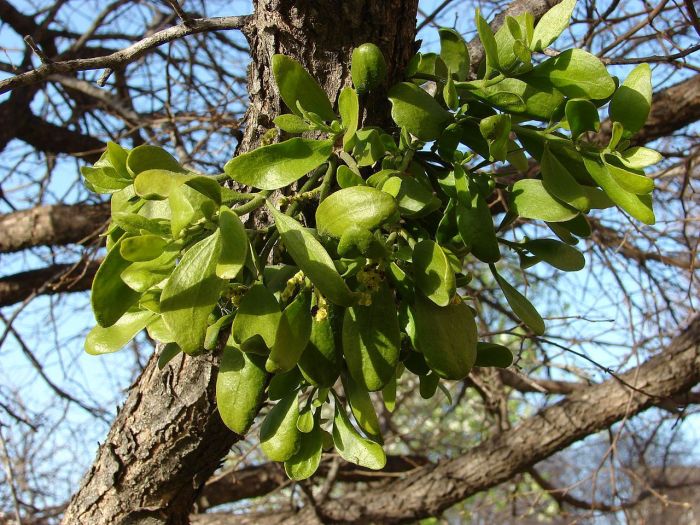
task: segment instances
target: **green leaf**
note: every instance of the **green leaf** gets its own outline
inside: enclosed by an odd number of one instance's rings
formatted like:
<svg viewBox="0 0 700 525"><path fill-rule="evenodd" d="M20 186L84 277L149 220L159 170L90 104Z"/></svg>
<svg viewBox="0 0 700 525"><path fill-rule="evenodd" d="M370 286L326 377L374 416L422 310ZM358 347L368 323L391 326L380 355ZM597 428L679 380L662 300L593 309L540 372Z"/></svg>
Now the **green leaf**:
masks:
<svg viewBox="0 0 700 525"><path fill-rule="evenodd" d="M128 186L133 182L131 178L127 179L119 178L118 174L111 166L106 166L101 168L82 166L80 170L87 183L91 186L94 191L100 193L113 193Z"/></svg>
<svg viewBox="0 0 700 525"><path fill-rule="evenodd" d="M387 72L387 67L384 56L379 47L372 43L365 43L353 49L351 61L351 75L353 83L358 93L363 94L382 85L386 82Z"/></svg>
<svg viewBox="0 0 700 525"><path fill-rule="evenodd" d="M655 164L661 161L663 157L659 152L645 147L634 147L616 154L620 160L626 167L640 170Z"/></svg>
<svg viewBox="0 0 700 525"><path fill-rule="evenodd" d="M296 220L281 213L272 206L267 205L275 221L276 226L281 236L282 242L292 258L299 267L324 296L334 303L343 306L349 306L355 302L355 294L348 288L346 283L337 271L331 258L318 240Z"/></svg>
<svg viewBox="0 0 700 525"><path fill-rule="evenodd" d="M345 87L341 92L338 99L338 108L342 123L345 130L343 137L343 144L347 151L348 142L354 137L358 128L359 120L359 101L356 91L349 87Z"/></svg>
<svg viewBox="0 0 700 525"><path fill-rule="evenodd" d="M147 234L131 237L126 237L120 244L120 251L123 258L129 261L135 262L152 260L161 255L169 241L159 236Z"/></svg>
<svg viewBox="0 0 700 525"><path fill-rule="evenodd" d="M334 394L335 400L335 413L333 429L333 440L335 447L338 452L346 461L374 470L381 470L386 464L386 456L382 447L378 444L361 436L357 430L353 427L347 415L338 398Z"/></svg>
<svg viewBox="0 0 700 525"><path fill-rule="evenodd" d="M652 207L650 195L639 196L625 190L610 173L607 167L601 161L592 159L584 156L584 161L586 168L597 184L601 187L614 203L635 218L646 224L651 225L655 224L655 218Z"/></svg>
<svg viewBox="0 0 700 525"><path fill-rule="evenodd" d="M332 150L332 140L320 140L293 138L284 142L265 146L236 157L227 162L224 168L225 173L232 179L242 184L265 190L273 190L287 186L321 165L328 160Z"/></svg>
<svg viewBox="0 0 700 525"><path fill-rule="evenodd" d="M624 82L617 90L611 100L609 110L610 118L614 121L619 122L623 125L626 137L635 133L645 124L650 111L652 100L651 67L646 63L642 63L633 69Z"/></svg>
<svg viewBox="0 0 700 525"><path fill-rule="evenodd" d="M135 312L128 312L121 317L115 324L106 328L99 326L94 327L88 334L85 341L85 349L88 354L94 355L98 355L115 352L122 348L127 344L157 316L149 311L137 311Z"/></svg>
<svg viewBox="0 0 700 525"><path fill-rule="evenodd" d="M511 195L511 210L522 218L539 219L551 222L560 222L567 221L575 217L578 213L578 211L567 206L554 198L544 187L542 181L534 179L526 179L515 182Z"/></svg>
<svg viewBox="0 0 700 525"><path fill-rule="evenodd" d="M335 114L327 95L312 76L307 72L301 64L292 58L281 54L277 54L272 56L272 71L281 97L289 109L295 114L301 116L297 104L301 105L306 111L314 112L327 121L335 120Z"/></svg>
<svg viewBox="0 0 700 525"><path fill-rule="evenodd" d="M470 209L462 205L456 205L457 223L461 238L472 254L480 260L488 263L500 260L500 251L491 213L487 202L478 192L472 200Z"/></svg>
<svg viewBox="0 0 700 525"><path fill-rule="evenodd" d="M298 398L298 393L295 391L281 399L270 411L262 422L260 430L260 449L271 461L287 461L297 453L301 445L301 434L297 428L296 423L299 415Z"/></svg>
<svg viewBox="0 0 700 525"><path fill-rule="evenodd" d="M158 317L150 323L147 327L147 331L150 337L161 343L174 343L174 340L169 330L162 319L162 316L158 315ZM180 351L179 346L177 351Z"/></svg>
<svg viewBox="0 0 700 525"><path fill-rule="evenodd" d="M192 354L202 350L209 317L220 296L224 282L216 276L215 269L221 249L220 234L216 232L195 244L187 250L165 285L161 297L161 312L164 320L174 337L177 344L185 353Z"/></svg>
<svg viewBox="0 0 700 525"><path fill-rule="evenodd" d="M479 10L477 7L475 14L475 20L479 38L483 46L486 60L486 77L488 77L489 72L494 69L500 69L499 62L498 48L493 31L485 19L481 15Z"/></svg>
<svg viewBox="0 0 700 525"><path fill-rule="evenodd" d="M369 186L356 186L339 190L322 201L315 214L318 231L321 235L327 235L339 238L347 228L354 226L369 230L373 230L388 222L396 217L398 209L396 202L389 194Z"/></svg>
<svg viewBox="0 0 700 525"><path fill-rule="evenodd" d="M535 86L517 78L506 78L496 83L483 87L483 83L477 85L469 92L502 110L512 113L523 113L542 120L549 120L563 101L565 96L552 86L539 85Z"/></svg>
<svg viewBox="0 0 700 525"><path fill-rule="evenodd" d="M654 188L654 180L646 177L643 171L624 167L617 156L609 155L602 155L602 158L609 172L619 185L627 191L640 195L651 193Z"/></svg>
<svg viewBox="0 0 700 525"><path fill-rule="evenodd" d="M281 399L287 396L294 391L297 390L302 379L302 376L297 368L294 368L287 372L274 375L270 381L268 389L268 398L273 401Z"/></svg>
<svg viewBox="0 0 700 525"><path fill-rule="evenodd" d="M541 87L545 89L554 87L566 96L572 98L595 99L605 99L612 95L615 89L615 83L607 71L604 64L595 56L580 49L570 49L554 57L548 59L536 67L532 71L521 77L525 81Z"/></svg>
<svg viewBox="0 0 700 525"><path fill-rule="evenodd" d="M452 118L451 114L446 110L431 96L415 84L405 82L397 84L391 88L388 95L392 105L391 115L396 124L405 129L420 140L429 141L437 139Z"/></svg>
<svg viewBox="0 0 700 525"><path fill-rule="evenodd" d="M438 375L443 378L455 380L462 379L468 375L475 362L476 354L477 331L473 313L464 302L452 303L444 307L440 307L416 293L414 317L415 323L415 345L417 350L421 352L429 367Z"/></svg>
<svg viewBox="0 0 700 525"><path fill-rule="evenodd" d="M105 151L101 156L99 160L95 163L95 167L101 168L104 167L110 167L115 171L119 179L128 180L132 178L126 166L129 152L118 144L110 141L107 144Z"/></svg>
<svg viewBox="0 0 700 525"><path fill-rule="evenodd" d="M531 53L527 46L528 34L528 28L533 22L533 16L529 13L525 12L515 17L506 16L505 23L496 32L495 36L498 52L498 60L500 69L505 72L517 72L517 66L519 61L526 65L524 67L530 67L531 61Z"/></svg>
<svg viewBox="0 0 700 525"><path fill-rule="evenodd" d="M378 418L373 404L368 391L354 381L350 375L343 375L342 378L343 387L352 412L357 423L364 432L375 441L381 442L381 430Z"/></svg>
<svg viewBox="0 0 700 525"><path fill-rule="evenodd" d="M124 237L121 238L107 254L95 275L91 290L91 304L97 323L103 327L108 327L113 325L137 302L141 295L128 286L121 278L121 273L132 263L122 257L120 250Z"/></svg>
<svg viewBox="0 0 700 525"><path fill-rule="evenodd" d="M323 447L323 436L321 428L317 425L312 431L305 435L301 442L298 452L290 458L284 463L285 471L289 478L296 481L307 479L315 473L320 463Z"/></svg>
<svg viewBox="0 0 700 525"><path fill-rule="evenodd" d="M369 230L356 226L350 226L341 236L338 244L337 251L341 257L355 257L362 255L368 258L377 259L386 257L387 253L386 246L372 234Z"/></svg>
<svg viewBox="0 0 700 525"><path fill-rule="evenodd" d="M413 251L413 276L417 287L432 301L439 306L445 306L449 304L456 291L455 274L445 253L439 245L432 240L426 239L416 244Z"/></svg>
<svg viewBox="0 0 700 525"><path fill-rule="evenodd" d="M392 412L394 411L396 404L397 381L395 374L390 381L382 390L382 396L384 405L387 411Z"/></svg>
<svg viewBox="0 0 700 525"><path fill-rule="evenodd" d="M314 426L314 414L311 408L307 405L300 413L299 417L297 420L297 427L300 432L307 434L313 430Z"/></svg>
<svg viewBox="0 0 700 525"><path fill-rule="evenodd" d="M264 368L264 357L241 352L235 345L231 337L229 340L224 349L216 381L216 398L218 411L225 425L233 431L241 436L245 435L254 421L262 403L264 390L268 375Z"/></svg>
<svg viewBox="0 0 700 525"><path fill-rule="evenodd" d="M158 367L160 371L173 359L179 354L181 353L181 349L173 342L168 342L163 348L159 356L158 361Z"/></svg>
<svg viewBox="0 0 700 525"><path fill-rule="evenodd" d="M171 222L170 220L171 233L174 238L178 238L183 230L194 221L198 214L193 204L188 197L188 193L183 186L182 186L171 191L168 201L171 211Z"/></svg>
<svg viewBox="0 0 700 525"><path fill-rule="evenodd" d="M542 51L555 41L565 29L569 26L569 22L577 0L564 0L556 5L544 14L536 26L533 35L531 48L535 51Z"/></svg>
<svg viewBox="0 0 700 525"><path fill-rule="evenodd" d="M311 310L311 291L304 288L285 309L282 314L280 319L276 337L266 364L266 370L272 373L285 372L295 367L310 338L312 322Z"/></svg>
<svg viewBox="0 0 700 525"><path fill-rule="evenodd" d="M466 80L469 72L470 60L467 44L461 35L453 29L447 28L438 28L440 39L440 55L451 74L458 80Z"/></svg>
<svg viewBox="0 0 700 525"><path fill-rule="evenodd" d="M341 188L349 188L355 186L361 186L366 184L363 178L348 167L344 165L340 165L337 169L336 177L338 184Z"/></svg>
<svg viewBox="0 0 700 525"><path fill-rule="evenodd" d="M167 221L156 219L151 219L135 213L123 212L114 212L112 215L112 222L128 233L139 234L143 231L163 237L170 234L170 229Z"/></svg>
<svg viewBox="0 0 700 525"><path fill-rule="evenodd" d="M565 110L566 118L570 127L573 139L577 138L583 133L590 131L598 132L600 129L600 121L597 107L593 103L588 100L582 99L572 99L566 102Z"/></svg>
<svg viewBox="0 0 700 525"><path fill-rule="evenodd" d="M521 244L530 252L539 259L563 271L577 271L582 269L585 265L585 260L583 254L576 249L569 245L554 239L534 239Z"/></svg>
<svg viewBox="0 0 700 525"><path fill-rule="evenodd" d="M449 78L443 89L443 98L447 107L452 110L456 110L459 106L459 100L453 78Z"/></svg>
<svg viewBox="0 0 700 525"><path fill-rule="evenodd" d="M410 176L393 176L388 178L381 186L382 191L387 193L395 199L400 215L407 217L416 217L423 216L437 209L440 205L439 199L433 195L432 189L421 183L414 177Z"/></svg>
<svg viewBox="0 0 700 525"><path fill-rule="evenodd" d="M276 117L274 120L275 125L283 131L292 134L300 134L314 129L302 118L294 114L283 114Z"/></svg>
<svg viewBox="0 0 700 525"><path fill-rule="evenodd" d="M148 169L138 174L134 181L134 187L137 195L149 200L160 200L168 198L172 193L185 184L205 196L212 200L219 205L221 201L221 188L218 182L214 179L210 177L191 175L193 174L175 172L162 169Z"/></svg>
<svg viewBox="0 0 700 525"><path fill-rule="evenodd" d="M331 387L337 379L344 362L340 349L336 343L335 336L331 320L336 308L329 304L329 314L319 320L313 319L309 341L299 360L298 367L304 377L310 384L321 387Z"/></svg>
<svg viewBox="0 0 700 525"><path fill-rule="evenodd" d="M203 346L205 350L214 350L217 346L219 342L219 336L222 330L223 329L231 324L234 317L233 313L227 314L220 317L207 327Z"/></svg>
<svg viewBox="0 0 700 525"><path fill-rule="evenodd" d="M185 171L175 158L163 149L159 147L148 145L141 145L131 150L126 159L126 168L131 176L135 177L142 172L147 170L156 169L164 170L174 172L183 172Z"/></svg>
<svg viewBox="0 0 700 525"><path fill-rule="evenodd" d="M368 306L353 306L345 311L342 329L342 344L348 369L354 380L368 391L381 390L395 373L400 347L400 330L397 310L391 290L383 283L379 289L372 297L372 303Z"/></svg>
<svg viewBox="0 0 700 525"><path fill-rule="evenodd" d="M426 375L419 376L419 390L420 396L424 399L430 399L434 396L440 381L440 376L432 371Z"/></svg>
<svg viewBox="0 0 700 525"><path fill-rule="evenodd" d="M491 367L508 368L513 362L513 353L506 347L495 343L479 342L477 344L477 354L474 366L483 367Z"/></svg>
<svg viewBox="0 0 700 525"><path fill-rule="evenodd" d="M548 193L576 209L580 211L587 212L591 206L587 195L573 176L567 169L551 152L548 143L545 143L544 150L540 165L542 176L542 185Z"/></svg>
<svg viewBox="0 0 700 525"><path fill-rule="evenodd" d="M269 349L274 346L282 314L278 302L274 295L262 283L255 283L248 291L240 302L239 307L232 325L232 337L240 346L243 351L248 352L267 354Z"/></svg>
<svg viewBox="0 0 700 525"><path fill-rule="evenodd" d="M487 140L489 147L490 160L504 161L507 157L511 124L511 117L507 114L497 114L481 119L479 126L482 136Z"/></svg>
<svg viewBox="0 0 700 525"><path fill-rule="evenodd" d="M495 278L504 294L511 309L516 316L537 335L543 335L545 331L545 325L543 319L531 303L527 299L526 297L519 292L497 273L495 267L491 264L491 270Z"/></svg>
<svg viewBox="0 0 700 525"><path fill-rule="evenodd" d="M145 292L157 284L169 277L173 270L177 257L179 256L180 248L177 244L169 244L157 258L151 260L132 263L121 272L120 276L124 283L132 289L141 293Z"/></svg>
<svg viewBox="0 0 700 525"><path fill-rule="evenodd" d="M249 241L243 224L235 213L228 207L222 205L219 215L219 228L221 239L221 250L215 270L217 276L222 279L235 279L245 265L248 253Z"/></svg>

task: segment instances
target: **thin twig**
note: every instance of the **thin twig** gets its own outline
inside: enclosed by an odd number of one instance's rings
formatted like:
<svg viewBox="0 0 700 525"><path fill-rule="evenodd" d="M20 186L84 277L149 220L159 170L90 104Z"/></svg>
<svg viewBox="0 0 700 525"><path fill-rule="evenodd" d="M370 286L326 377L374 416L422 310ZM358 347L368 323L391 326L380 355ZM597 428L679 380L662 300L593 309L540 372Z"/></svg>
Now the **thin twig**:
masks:
<svg viewBox="0 0 700 525"><path fill-rule="evenodd" d="M0 82L0 94L5 93L18 87L30 85L43 81L50 75L58 73L65 74L81 71L94 70L106 68L113 69L123 66L138 59L149 51L166 43L194 34L210 31L241 29L250 17L246 16L235 16L193 19L189 27L182 24L159 31L148 37L141 40L126 48L108 55L93 58L68 60L64 61L47 63L37 68L4 80Z"/></svg>

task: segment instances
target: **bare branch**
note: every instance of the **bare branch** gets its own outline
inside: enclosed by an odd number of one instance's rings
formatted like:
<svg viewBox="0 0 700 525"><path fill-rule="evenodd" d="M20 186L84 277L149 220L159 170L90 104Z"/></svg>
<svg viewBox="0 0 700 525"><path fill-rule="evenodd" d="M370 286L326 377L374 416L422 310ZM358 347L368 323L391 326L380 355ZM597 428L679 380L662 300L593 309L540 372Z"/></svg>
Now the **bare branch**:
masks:
<svg viewBox="0 0 700 525"><path fill-rule="evenodd" d="M0 82L0 94L7 92L21 86L31 85L42 81L52 74L67 74L82 71L107 68L114 69L125 65L139 58L151 50L169 42L194 34L211 31L242 29L248 19L248 16L230 16L213 18L193 19L189 26L182 24L157 32L124 49L106 56L86 59L76 59L42 65L38 68L15 76Z"/></svg>

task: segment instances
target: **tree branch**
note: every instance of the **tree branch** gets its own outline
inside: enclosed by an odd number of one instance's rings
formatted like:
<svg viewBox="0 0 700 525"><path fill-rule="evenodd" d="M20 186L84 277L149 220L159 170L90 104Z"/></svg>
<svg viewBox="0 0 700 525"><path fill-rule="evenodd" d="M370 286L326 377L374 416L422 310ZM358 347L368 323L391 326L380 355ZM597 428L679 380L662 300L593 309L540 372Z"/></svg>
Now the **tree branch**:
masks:
<svg viewBox="0 0 700 525"><path fill-rule="evenodd" d="M95 274L101 261L90 261L86 263L68 264L58 264L36 270L32 270L0 278L0 308L24 301L35 295L51 295L62 293L85 291L90 289Z"/></svg>
<svg viewBox="0 0 700 525"><path fill-rule="evenodd" d="M525 420L521 424L486 441L457 458L412 473L410 477L392 482L370 499L357 493L352 493L340 499L328 502L319 509L327 520L348 523L363 523L375 521L386 523L408 522L423 517L437 515L450 506L476 493L497 485L577 441L608 427L621 419L641 412L663 399L686 392L700 381L700 316L696 316L669 344L666 349L640 366L622 375L621 379L634 385L637 390L645 392L631 391L615 379L574 392L566 399Z"/></svg>
<svg viewBox="0 0 700 525"><path fill-rule="evenodd" d="M68 205L61 204L37 207L0 216L0 231L4 232L0 238L0 253L14 252L31 247L46 245L63 245L75 243L84 243L94 239L102 230L110 217L110 207L109 202L95 205L84 204Z"/></svg>
<svg viewBox="0 0 700 525"><path fill-rule="evenodd" d="M211 31L242 29L249 17L244 16L221 17L192 19L188 25L181 24L157 32L137 42L126 48L106 56L83 59L76 59L45 64L33 70L25 72L0 82L0 94L4 93L22 86L28 86L42 81L52 74L67 74L79 71L102 69L115 69L134 61L153 49L169 42L194 34Z"/></svg>

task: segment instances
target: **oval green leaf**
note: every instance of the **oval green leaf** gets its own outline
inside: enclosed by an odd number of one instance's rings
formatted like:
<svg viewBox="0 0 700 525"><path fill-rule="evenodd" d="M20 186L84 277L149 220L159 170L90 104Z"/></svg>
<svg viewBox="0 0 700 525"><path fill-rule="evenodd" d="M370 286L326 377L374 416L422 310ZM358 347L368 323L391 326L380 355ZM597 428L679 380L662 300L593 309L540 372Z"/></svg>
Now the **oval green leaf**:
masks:
<svg viewBox="0 0 700 525"><path fill-rule="evenodd" d="M242 184L265 190L272 190L281 188L294 182L327 161L332 151L332 141L295 138L283 142L262 147L236 157L227 162L224 168L225 173L232 179Z"/></svg>
<svg viewBox="0 0 700 525"><path fill-rule="evenodd" d="M416 349L422 353L429 367L438 375L446 379L459 380L467 376L474 365L476 354L477 331L473 313L464 302L450 304L444 307L438 307L432 302L417 294L414 312L415 332L415 341Z"/></svg>
<svg viewBox="0 0 700 525"><path fill-rule="evenodd" d="M241 436L245 435L254 421L262 402L264 390L268 375L263 366L264 357L245 353L236 348L233 341L230 337L228 342L224 349L216 382L216 394L217 408L224 423L229 428Z"/></svg>
<svg viewBox="0 0 700 525"><path fill-rule="evenodd" d="M513 353L506 347L495 343L479 342L477 344L477 356L474 366L483 367L491 367L508 368L513 362Z"/></svg>
<svg viewBox="0 0 700 525"><path fill-rule="evenodd" d="M88 334L85 341L85 349L88 354L95 355L105 354L115 352L121 349L152 321L157 315L149 311L138 311L136 312L128 312L121 317L116 323L108 327L95 326Z"/></svg>
<svg viewBox="0 0 700 525"><path fill-rule="evenodd" d="M120 250L124 237L121 238L107 254L96 273L91 290L91 304L97 323L103 327L108 327L116 323L140 298L141 294L131 288L122 280L121 275L132 263L123 257Z"/></svg>
<svg viewBox="0 0 700 525"><path fill-rule="evenodd" d="M386 456L381 445L361 436L357 430L353 427L344 408L342 406L339 399L335 396L335 413L333 429L333 442L337 451L346 461L374 470L381 470L386 464Z"/></svg>
<svg viewBox="0 0 700 525"><path fill-rule="evenodd" d="M316 224L320 234L340 238L345 231L351 226L355 226L372 231L396 217L398 208L396 202L391 195L370 186L354 186L349 188L339 190L322 201L316 212Z"/></svg>
<svg viewBox="0 0 700 525"><path fill-rule="evenodd" d="M261 450L271 461L286 461L297 453L301 444L301 434L297 428L296 423L299 415L298 396L296 391L281 399L270 411L262 422L260 429L260 444Z"/></svg>
<svg viewBox="0 0 700 525"><path fill-rule="evenodd" d="M426 239L416 244L413 251L413 274L416 285L429 299L439 306L445 306L449 304L456 291L455 274L445 253L439 245L432 240Z"/></svg>
<svg viewBox="0 0 700 525"><path fill-rule="evenodd" d="M492 272L514 314L537 335L543 335L545 331L545 325L542 318L535 308L524 295L519 292L496 272L495 267L491 266Z"/></svg>
<svg viewBox="0 0 700 525"><path fill-rule="evenodd" d="M219 215L219 227L221 239L221 250L215 270L217 276L222 279L235 279L245 265L248 253L248 248L249 244L247 235L243 224L237 215L229 207L222 206Z"/></svg>
<svg viewBox="0 0 700 525"><path fill-rule="evenodd" d="M369 391L381 390L394 375L400 351L400 330L397 310L391 290L384 283L373 296L371 306L356 306L346 309L342 327L342 343L348 369L353 378L360 386Z"/></svg>
<svg viewBox="0 0 700 525"><path fill-rule="evenodd" d="M331 104L325 92L314 79L299 62L292 58L281 54L277 54L272 56L272 71L281 97L289 109L295 114L302 116L297 104L299 104L307 111L314 112L327 121L333 121L335 117Z"/></svg>
<svg viewBox="0 0 700 525"><path fill-rule="evenodd" d="M419 87L411 83L399 83L391 88L388 95L392 105L391 115L396 124L421 140L428 141L438 139L452 117L450 113L442 107L434 98Z"/></svg>
<svg viewBox="0 0 700 525"><path fill-rule="evenodd" d="M183 352L191 354L202 350L208 324L207 319L218 301L224 282L215 275L215 268L221 248L221 241L218 231L197 243L187 250L165 285L161 297L161 312L165 323L170 330L176 342Z"/></svg>
<svg viewBox="0 0 700 525"><path fill-rule="evenodd" d="M355 295L349 288L336 269L332 259L317 239L296 220L281 213L272 206L268 205L284 245L294 261L324 296L334 303L347 307L355 302Z"/></svg>
<svg viewBox="0 0 700 525"><path fill-rule="evenodd" d="M544 187L542 181L534 179L523 179L515 183L511 195L511 210L522 218L539 219L549 222L560 222L567 221L574 218L578 213L578 211L562 203L553 197Z"/></svg>

